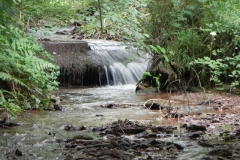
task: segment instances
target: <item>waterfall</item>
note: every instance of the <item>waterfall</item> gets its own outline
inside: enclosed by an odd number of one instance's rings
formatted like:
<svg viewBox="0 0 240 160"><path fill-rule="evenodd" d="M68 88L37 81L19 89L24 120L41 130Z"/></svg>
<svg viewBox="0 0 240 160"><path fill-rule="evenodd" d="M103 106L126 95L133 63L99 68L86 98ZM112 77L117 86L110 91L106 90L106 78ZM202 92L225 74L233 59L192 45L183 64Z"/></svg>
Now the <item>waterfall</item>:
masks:
<svg viewBox="0 0 240 160"><path fill-rule="evenodd" d="M117 85L130 84L134 84L141 79L142 75L146 70L148 65L149 59L148 55L147 54L139 56L138 57L136 49L126 49L126 45L123 44L119 42L111 41L107 41L91 40L93 41L87 40L88 44L90 48L90 50L88 53L94 60L100 69L98 69L99 79L99 84L102 85Z"/></svg>

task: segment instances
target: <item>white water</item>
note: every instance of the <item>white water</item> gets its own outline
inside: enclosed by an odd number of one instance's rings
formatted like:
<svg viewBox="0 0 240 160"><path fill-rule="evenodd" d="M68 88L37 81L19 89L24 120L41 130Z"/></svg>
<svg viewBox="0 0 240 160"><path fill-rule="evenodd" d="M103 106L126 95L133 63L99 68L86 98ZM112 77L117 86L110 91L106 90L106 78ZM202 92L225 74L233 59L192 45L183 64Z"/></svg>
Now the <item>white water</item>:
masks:
<svg viewBox="0 0 240 160"><path fill-rule="evenodd" d="M150 57L146 54L144 55L138 56L135 49L125 49L128 47L123 44L119 42L111 41L99 41L101 40L93 41L95 40L89 41L90 40L87 41L91 49L91 51L90 55L102 65L104 66L103 71L104 69L104 77L105 77L107 81L107 85L115 85L132 84L136 84L136 82L140 80L143 74L147 69L148 64L149 60Z"/></svg>

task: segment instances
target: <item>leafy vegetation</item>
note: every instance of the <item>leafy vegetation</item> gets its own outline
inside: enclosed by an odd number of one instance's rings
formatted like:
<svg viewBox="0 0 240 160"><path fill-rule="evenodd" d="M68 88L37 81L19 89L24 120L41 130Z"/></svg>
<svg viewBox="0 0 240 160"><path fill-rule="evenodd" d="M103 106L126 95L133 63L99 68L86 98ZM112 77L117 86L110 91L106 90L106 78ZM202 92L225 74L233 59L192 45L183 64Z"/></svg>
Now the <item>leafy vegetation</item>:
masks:
<svg viewBox="0 0 240 160"><path fill-rule="evenodd" d="M15 112L20 112L22 108L26 109L32 107L40 107L42 100L46 100L49 96L53 90L55 90L59 82L55 82L58 75L58 67L51 63L53 57L44 50L42 46L38 44L35 38L27 36L23 31L22 25L16 22L14 16L17 10L14 6L14 1L10 0L2 0L1 3L0 17L1 21L0 24L0 31L1 35L0 38L0 74L0 108L6 108L13 116Z"/></svg>
<svg viewBox="0 0 240 160"><path fill-rule="evenodd" d="M236 87L239 87L239 51L239 44L240 40L239 35L240 30L239 25L240 6L238 0L220 1L198 1L180 0L164 1L150 0L148 6L149 16L146 18L147 22L142 25L150 36L145 43L149 49L153 54L153 59L163 59L159 61L168 71L171 67L173 61L177 66L174 71L177 75L172 81L179 79L186 84L196 85L198 78L205 87L216 87L220 90L223 90L223 84L230 84L230 90ZM167 54L171 52L175 54ZM197 72L198 76L194 76ZM159 73L155 73L156 76Z"/></svg>
<svg viewBox="0 0 240 160"><path fill-rule="evenodd" d="M56 70L56 66L51 63L52 58L41 46L36 43L36 40L23 32L25 28L36 26L52 27L56 25L67 25L76 22L79 24L78 33L88 35L84 37L111 39L129 42L140 50L144 49L152 55L152 65L148 71L143 76L142 82L146 78L150 78L154 85L161 89L175 81L181 82L182 87L186 89L191 85L196 86L199 82L205 87L215 87L220 90L224 89L224 84L228 84L230 90L240 87L240 64L240 39L239 35L240 31L239 23L240 11L240 5L238 0L214 0L210 1L200 0L193 1L189 0L171 0L167 1L151 0L53 0L46 1L42 0L35 1L25 0L18 1L7 0L0 1L0 30L1 34L0 41L0 50L2 54L0 56L0 81L1 87L0 94L1 100L0 104L11 112L19 111L21 107L39 106L42 101L47 102L47 95L56 88L57 84L55 80L58 74Z"/></svg>
<svg viewBox="0 0 240 160"><path fill-rule="evenodd" d="M73 0L69 1L65 0L47 0L49 1L43 0L32 1L30 0L20 0L22 1L17 1L17 7L19 12L18 21L24 25L28 27L33 26L37 27L36 26L40 27L44 25L50 25L49 28L53 25L65 25L69 24L71 19L75 19L76 17L76 9L75 9L78 5L77 0Z"/></svg>

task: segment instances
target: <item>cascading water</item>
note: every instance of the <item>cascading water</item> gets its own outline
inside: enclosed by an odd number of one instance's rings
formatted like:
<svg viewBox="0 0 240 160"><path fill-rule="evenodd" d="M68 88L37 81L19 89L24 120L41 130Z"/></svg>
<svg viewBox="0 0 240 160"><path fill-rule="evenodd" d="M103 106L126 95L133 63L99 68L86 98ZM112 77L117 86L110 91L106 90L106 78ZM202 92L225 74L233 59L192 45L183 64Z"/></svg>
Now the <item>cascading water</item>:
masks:
<svg viewBox="0 0 240 160"><path fill-rule="evenodd" d="M97 73L98 75L98 84L101 85L113 85L130 84L134 84L139 80L141 79L143 73L146 71L148 64L149 59L147 54L139 56L136 54L136 50L134 49L126 49L126 46L125 46L118 42L106 41L87 41L89 45L91 50L88 52L94 60L98 65Z"/></svg>

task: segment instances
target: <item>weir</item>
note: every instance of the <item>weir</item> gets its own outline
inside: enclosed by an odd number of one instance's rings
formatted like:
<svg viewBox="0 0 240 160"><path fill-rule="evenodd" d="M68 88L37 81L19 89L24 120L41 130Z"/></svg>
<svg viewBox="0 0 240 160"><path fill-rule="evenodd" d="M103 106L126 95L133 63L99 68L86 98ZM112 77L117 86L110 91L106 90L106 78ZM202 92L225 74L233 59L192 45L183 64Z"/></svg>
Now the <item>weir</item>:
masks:
<svg viewBox="0 0 240 160"><path fill-rule="evenodd" d="M60 66L60 75L58 79L61 86L94 86L115 85L134 84L141 79L142 75L146 70L148 65L149 58L147 54L141 55L137 54L137 50L133 48L128 47L119 42L112 41L96 40L89 40L85 41L70 41L66 42L46 41L42 42L46 50L53 54L55 59L55 63Z"/></svg>

